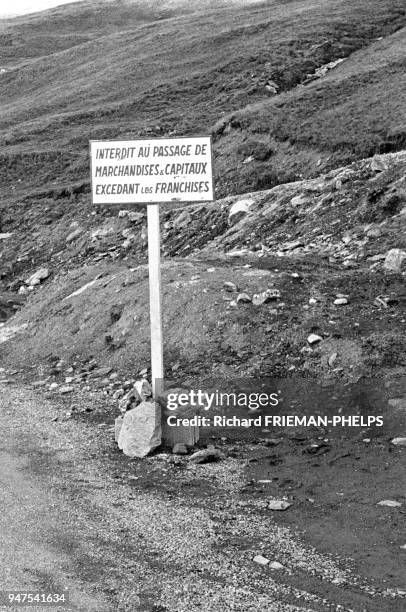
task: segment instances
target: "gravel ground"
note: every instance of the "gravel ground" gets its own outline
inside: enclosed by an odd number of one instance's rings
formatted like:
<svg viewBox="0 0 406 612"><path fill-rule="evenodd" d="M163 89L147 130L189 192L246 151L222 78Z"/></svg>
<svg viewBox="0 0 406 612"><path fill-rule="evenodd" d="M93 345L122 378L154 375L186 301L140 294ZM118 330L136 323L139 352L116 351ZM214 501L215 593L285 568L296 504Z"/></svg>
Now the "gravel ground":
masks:
<svg viewBox="0 0 406 612"><path fill-rule="evenodd" d="M231 457L220 463L187 467L180 471L164 454L144 460L145 471L164 465L161 478L173 479L178 485L188 485L199 477L215 484L223 493L213 499L183 495L181 486L174 495L153 487L148 490L137 487L137 477L127 473L125 481L111 455L113 435L108 425L91 426L66 418L66 411L24 388L1 386L0 419L2 431L0 478L3 490L0 521L0 580L3 589L70 590L70 610L165 612L220 612L224 610L281 612L339 610L368 611L401 610L402 603L390 591L385 598L369 599L370 588L351 573L349 566L302 543L299 534L277 523L273 515L261 508L262 501L243 502L238 494L243 482L244 463ZM284 565L279 571L259 566L252 559L259 554ZM348 589L352 589L354 606L347 606ZM309 588L303 588L299 575L305 576ZM340 588L346 588L347 596L341 599ZM134 468L140 467L140 461L133 461Z"/></svg>

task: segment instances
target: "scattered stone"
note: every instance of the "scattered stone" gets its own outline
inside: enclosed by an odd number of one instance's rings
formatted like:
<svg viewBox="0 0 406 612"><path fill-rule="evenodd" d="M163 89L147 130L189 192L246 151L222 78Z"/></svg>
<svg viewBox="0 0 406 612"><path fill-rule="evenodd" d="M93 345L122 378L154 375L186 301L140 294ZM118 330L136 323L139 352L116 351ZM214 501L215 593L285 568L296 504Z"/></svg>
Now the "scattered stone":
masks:
<svg viewBox="0 0 406 612"><path fill-rule="evenodd" d="M255 202L251 199L244 199L236 202L232 205L229 211L228 217L228 221L229 225L233 225L240 221L244 217L246 216Z"/></svg>
<svg viewBox="0 0 406 612"><path fill-rule="evenodd" d="M194 453L190 456L190 461L196 464L200 464L219 461L224 458L223 453L219 450L213 447L209 447L209 448L198 451Z"/></svg>
<svg viewBox="0 0 406 612"><path fill-rule="evenodd" d="M406 252L400 249L392 249L387 252L383 265L384 269L388 271L397 273L401 272L402 266L404 261L406 257Z"/></svg>
<svg viewBox="0 0 406 612"><path fill-rule="evenodd" d="M377 503L379 504L376 505L390 507L396 508L394 507L401 507L402 505L401 503L394 500L383 500Z"/></svg>
<svg viewBox="0 0 406 612"><path fill-rule="evenodd" d="M266 558L261 555L256 555L253 560L256 563L263 566L267 566L270 562L270 560Z"/></svg>
<svg viewBox="0 0 406 612"><path fill-rule="evenodd" d="M226 291L231 292L233 293L238 291L238 288L236 284L232 282L231 282L228 281L224 282L223 286Z"/></svg>
<svg viewBox="0 0 406 612"><path fill-rule="evenodd" d="M188 450L186 445L182 443L179 443L175 444L172 450L173 454L178 455L186 455L188 454Z"/></svg>
<svg viewBox="0 0 406 612"><path fill-rule="evenodd" d="M341 305L347 305L348 303L348 299L344 297L339 297L341 298L336 298L334 301L334 305L340 306Z"/></svg>
<svg viewBox="0 0 406 612"><path fill-rule="evenodd" d="M331 354L328 360L328 363L329 367L333 367L338 355L337 352Z"/></svg>
<svg viewBox="0 0 406 612"><path fill-rule="evenodd" d="M145 401L124 414L121 430L118 439L118 445L123 451L125 455L132 457L144 457L151 452L161 444L161 409L157 401Z"/></svg>
<svg viewBox="0 0 406 612"><path fill-rule="evenodd" d="M152 396L152 389L148 381L144 378L140 380L139 380L134 383L134 386L140 397L142 401L145 401Z"/></svg>
<svg viewBox="0 0 406 612"><path fill-rule="evenodd" d="M369 257L368 256L368 260L374 262L378 262L385 259L386 257L386 255L384 254L376 254L376 255Z"/></svg>
<svg viewBox="0 0 406 612"><path fill-rule="evenodd" d="M72 242L82 234L84 230L80 227L79 227L72 232L66 237L66 241L68 244Z"/></svg>
<svg viewBox="0 0 406 612"><path fill-rule="evenodd" d="M184 228L192 222L192 217L189 211L185 210L184 210L174 219L173 223L173 227L176 229L180 229Z"/></svg>
<svg viewBox="0 0 406 612"><path fill-rule="evenodd" d="M124 305L122 304L113 304L110 310L110 319L112 324L116 323L121 317L124 310Z"/></svg>
<svg viewBox="0 0 406 612"><path fill-rule="evenodd" d="M252 299L252 303L256 306L258 306L271 301L279 299L281 295L279 289L267 289L266 291L253 295Z"/></svg>
<svg viewBox="0 0 406 612"><path fill-rule="evenodd" d="M48 268L44 267L43 267L39 269L26 280L26 284L32 287L40 284L42 280L44 280L49 277L49 272Z"/></svg>
<svg viewBox="0 0 406 612"><path fill-rule="evenodd" d="M141 221L144 217L143 213L133 211L129 211L127 215L128 219L133 223Z"/></svg>
<svg viewBox="0 0 406 612"><path fill-rule="evenodd" d="M371 170L375 172L380 172L384 171L388 169L388 165L386 160L383 157L375 155L372 159L371 164Z"/></svg>
<svg viewBox="0 0 406 612"><path fill-rule="evenodd" d="M374 301L374 304L377 306L382 307L386 309L389 307L387 302L387 298L381 296L377 296Z"/></svg>
<svg viewBox="0 0 406 612"><path fill-rule="evenodd" d="M406 437L398 437L391 440L391 443L396 446L406 446Z"/></svg>
<svg viewBox="0 0 406 612"><path fill-rule="evenodd" d="M65 386L60 387L59 392L62 394L66 394L70 393L74 391L74 387L72 386L65 385Z"/></svg>
<svg viewBox="0 0 406 612"><path fill-rule="evenodd" d="M239 293L236 299L237 304L238 303L248 303L252 302L252 298L246 293Z"/></svg>
<svg viewBox="0 0 406 612"><path fill-rule="evenodd" d="M366 236L369 238L377 238L381 236L382 234L382 230L377 226L373 226L373 227L368 229L366 232Z"/></svg>
<svg viewBox="0 0 406 612"><path fill-rule="evenodd" d="M287 510L292 504L284 500L272 500L268 502L268 507L270 510L281 511Z"/></svg>
<svg viewBox="0 0 406 612"><path fill-rule="evenodd" d="M280 563L276 561L274 561L269 564L269 568L273 570L280 570L285 569L283 565Z"/></svg>
<svg viewBox="0 0 406 612"><path fill-rule="evenodd" d="M316 334L310 334L307 339L307 342L311 345L317 344L318 343L324 339L320 336Z"/></svg>

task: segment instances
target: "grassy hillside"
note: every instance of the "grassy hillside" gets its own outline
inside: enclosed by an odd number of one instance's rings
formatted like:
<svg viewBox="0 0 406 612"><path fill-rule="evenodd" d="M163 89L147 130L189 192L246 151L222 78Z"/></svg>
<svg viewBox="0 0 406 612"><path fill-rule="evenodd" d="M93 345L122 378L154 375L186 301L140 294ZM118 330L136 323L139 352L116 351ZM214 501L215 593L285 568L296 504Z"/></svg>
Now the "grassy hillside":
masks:
<svg viewBox="0 0 406 612"><path fill-rule="evenodd" d="M271 0L267 2L163 2L156 8L149 2L87 2L63 6L49 12L6 21L1 24L0 63L7 71L0 75L1 196L5 201L82 182L84 191L88 180L88 139L93 138L114 138L206 132L229 114L240 116L215 144L218 196L260 188L267 188L280 181L312 175L336 161L344 162L385 147L396 151L404 141L404 31L394 34L406 23L404 0L325 0L321 2ZM315 69L332 60L348 56L359 49L358 54L319 81L297 88ZM269 81L276 83L280 95L272 96L266 86ZM385 39L370 47L371 41L382 35ZM242 163L254 151L252 163Z"/></svg>

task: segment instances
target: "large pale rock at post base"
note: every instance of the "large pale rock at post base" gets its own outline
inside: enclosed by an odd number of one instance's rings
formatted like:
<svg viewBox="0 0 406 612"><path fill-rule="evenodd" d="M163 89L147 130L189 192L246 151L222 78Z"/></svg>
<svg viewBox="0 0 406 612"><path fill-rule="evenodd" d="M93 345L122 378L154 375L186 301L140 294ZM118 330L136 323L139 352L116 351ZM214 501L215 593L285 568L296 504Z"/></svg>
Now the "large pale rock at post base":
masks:
<svg viewBox="0 0 406 612"><path fill-rule="evenodd" d="M158 403L154 401L145 401L124 414L122 426L118 438L118 446L122 449L124 454L131 457L144 457L151 452L161 444L161 409Z"/></svg>

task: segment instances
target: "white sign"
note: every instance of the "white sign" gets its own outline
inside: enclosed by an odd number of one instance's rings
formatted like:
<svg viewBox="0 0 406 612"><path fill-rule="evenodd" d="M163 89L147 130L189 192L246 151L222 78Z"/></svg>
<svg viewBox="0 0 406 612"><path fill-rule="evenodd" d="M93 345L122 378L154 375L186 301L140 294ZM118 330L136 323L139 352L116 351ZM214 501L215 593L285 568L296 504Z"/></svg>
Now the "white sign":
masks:
<svg viewBox="0 0 406 612"><path fill-rule="evenodd" d="M94 204L118 204L141 203L212 201L214 198L211 137L205 137L146 139L130 141L90 141L92 194Z"/></svg>

